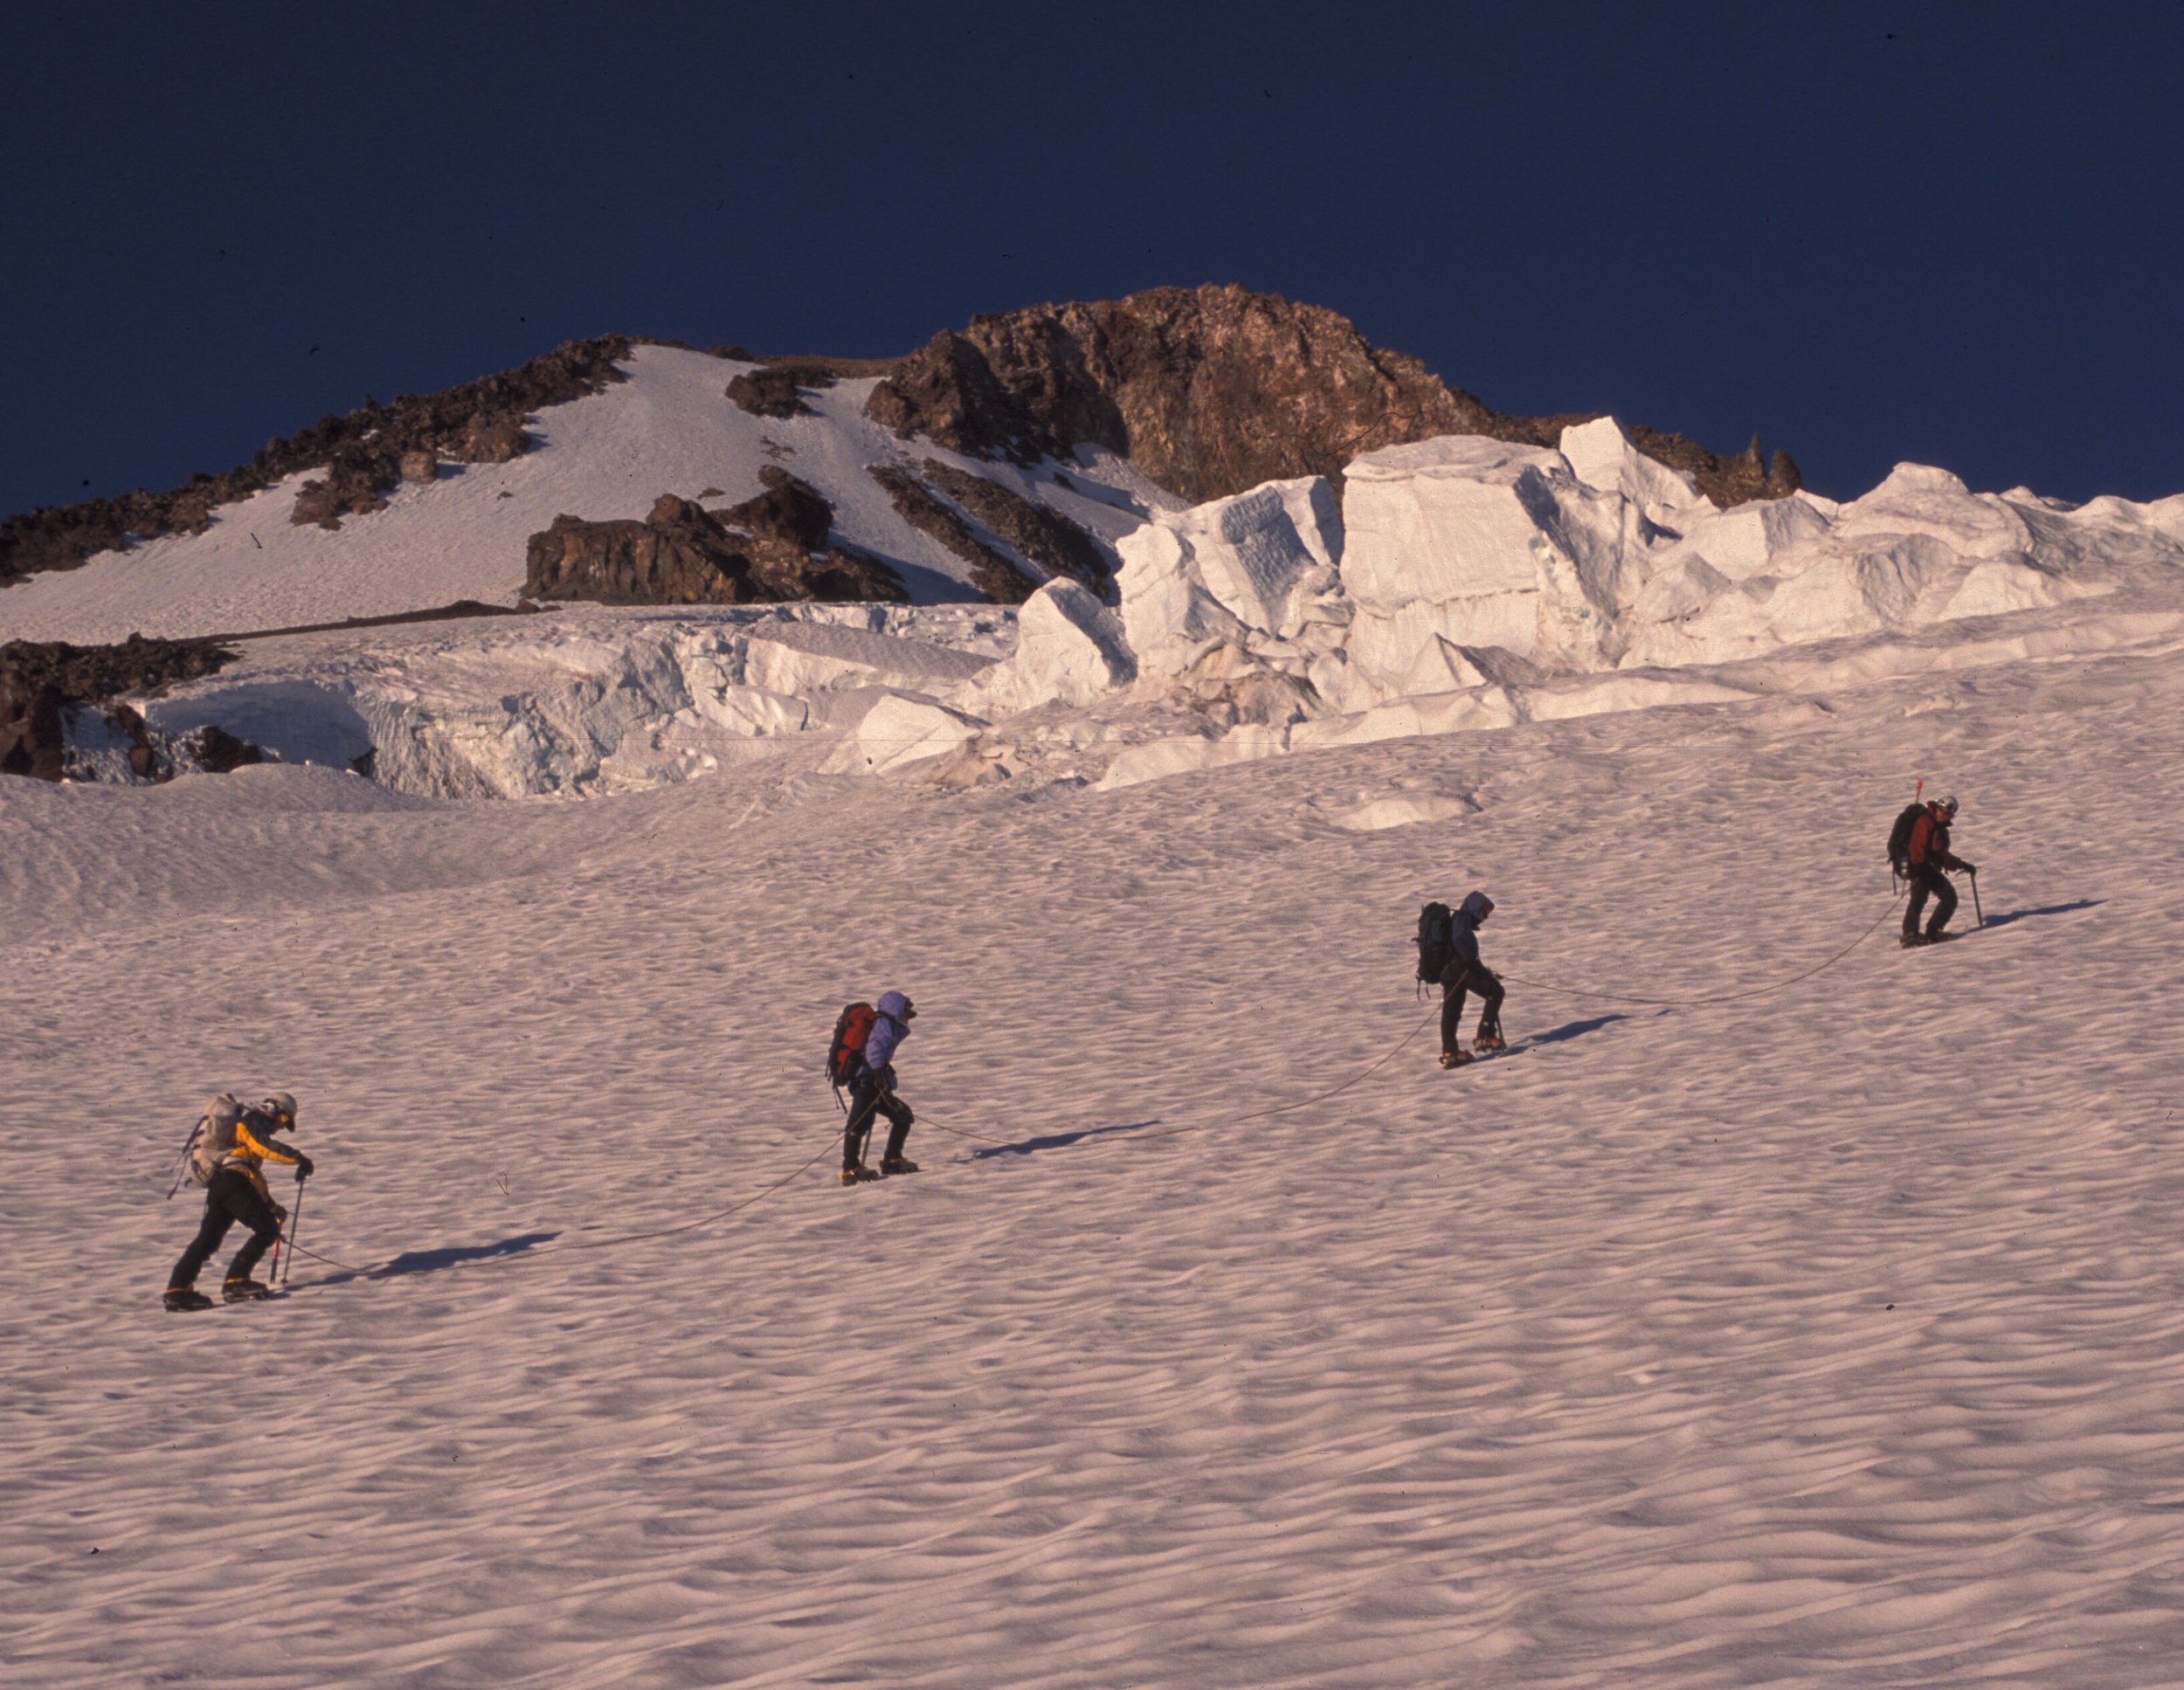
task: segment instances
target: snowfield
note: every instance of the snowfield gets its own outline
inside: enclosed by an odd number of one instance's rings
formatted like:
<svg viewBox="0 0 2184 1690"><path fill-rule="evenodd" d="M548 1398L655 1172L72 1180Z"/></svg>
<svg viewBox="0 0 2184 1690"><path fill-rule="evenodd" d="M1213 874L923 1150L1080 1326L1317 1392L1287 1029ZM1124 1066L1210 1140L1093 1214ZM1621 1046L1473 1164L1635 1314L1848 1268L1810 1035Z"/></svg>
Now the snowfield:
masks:
<svg viewBox="0 0 2184 1690"><path fill-rule="evenodd" d="M540 451L412 488L335 535L287 525L288 488L222 511L213 526L0 591L0 638L255 631L515 596L525 537L558 514L640 516L661 491L743 499L778 459L837 502L837 535L896 560L918 604L553 610L257 638L219 675L131 702L163 748L219 725L278 761L136 784L124 721L75 713L70 783L0 778L0 1063L16 1168L0 1189L0 1680L28 1686L1025 1687L2116 1687L2174 1683L2184 1643L2184 500L2069 507L1905 465L1867 496L1716 508L1601 420L1543 450L1457 437L1367 454L1347 467L1185 510L1115 462L975 467L1090 522L1118 565L1109 596L1056 580L1014 610L970 602L960 562L898 519L868 470L924 455L865 422L854 382L778 423L736 410L722 360L644 348L625 384L539 415ZM288 1299L174 1318L158 1299L201 1206L165 1172L209 1094L294 1091L311 1182ZM822 1056L840 1004L899 986L922 1011L898 1060L921 1174L845 1190ZM1497 900L1483 952L1509 980L1511 1055L1449 1074L1411 976L1418 906L1477 886ZM1917 782L1963 797L1956 845L1984 871L1951 947L1902 952L1883 841Z"/></svg>
<svg viewBox="0 0 2184 1690"><path fill-rule="evenodd" d="M14 1685L703 1686L850 1681L931 1686L2153 1686L2184 1647L2184 1145L2180 1144L2184 659L2137 651L1330 748L1114 790L1007 782L955 791L764 762L592 804L430 800L323 769L263 766L152 788L0 782L0 1031L17 1169L5 1184L0 1656ZM289 1300L172 1318L156 1298L197 1217L161 1174L207 1093L279 1086L302 1099L299 1142L317 1158ZM840 1003L898 984L922 1009L899 1062L923 1174L844 1191L819 1059ZM1443 1074L1408 980L1416 904L1478 885L1499 900L1484 951L1510 975L1512 1057ZM1880 839L1918 774L1963 794L1958 846L1980 865L1987 927L1941 950L1898 952Z"/></svg>

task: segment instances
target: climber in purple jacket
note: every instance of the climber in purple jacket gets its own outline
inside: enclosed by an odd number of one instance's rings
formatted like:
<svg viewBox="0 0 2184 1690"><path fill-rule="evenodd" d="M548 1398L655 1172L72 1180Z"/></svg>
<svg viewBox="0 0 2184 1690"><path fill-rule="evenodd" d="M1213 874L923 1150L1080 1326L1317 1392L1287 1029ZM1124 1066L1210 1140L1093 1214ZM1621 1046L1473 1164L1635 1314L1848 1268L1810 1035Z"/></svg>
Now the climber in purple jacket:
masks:
<svg viewBox="0 0 2184 1690"><path fill-rule="evenodd" d="M874 1023L850 1080L852 1103L845 1128L842 1183L847 1185L878 1177L917 1172L917 1165L902 1154L914 1118L913 1111L895 1095L892 1058L916 1012L910 1000L900 991L889 990L878 998ZM875 1114L884 1114L890 1122L890 1133L877 1173L864 1164L865 1142Z"/></svg>

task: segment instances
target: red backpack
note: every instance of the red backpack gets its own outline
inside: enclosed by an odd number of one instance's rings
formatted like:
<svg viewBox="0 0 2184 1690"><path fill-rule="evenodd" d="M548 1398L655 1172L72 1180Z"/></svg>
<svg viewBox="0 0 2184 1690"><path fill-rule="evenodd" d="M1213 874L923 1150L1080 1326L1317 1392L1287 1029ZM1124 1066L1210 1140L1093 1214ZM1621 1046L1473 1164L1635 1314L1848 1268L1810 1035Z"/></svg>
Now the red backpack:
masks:
<svg viewBox="0 0 2184 1690"><path fill-rule="evenodd" d="M857 1002L847 1005L837 1020L827 1060L827 1073L831 1084L837 1088L850 1083L861 1066L864 1049L877 1018L877 1011L870 1004Z"/></svg>

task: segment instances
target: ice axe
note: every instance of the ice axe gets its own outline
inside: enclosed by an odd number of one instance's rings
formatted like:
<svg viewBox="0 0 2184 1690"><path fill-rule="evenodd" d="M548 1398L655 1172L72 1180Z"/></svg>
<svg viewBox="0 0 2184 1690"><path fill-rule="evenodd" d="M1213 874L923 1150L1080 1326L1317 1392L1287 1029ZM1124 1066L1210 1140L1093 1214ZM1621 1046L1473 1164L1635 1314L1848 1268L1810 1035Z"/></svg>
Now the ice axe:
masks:
<svg viewBox="0 0 2184 1690"><path fill-rule="evenodd" d="M173 1176L165 1198L170 1201L189 1173L190 1154L206 1124L202 1117L191 1129L183 1144L173 1166Z"/></svg>

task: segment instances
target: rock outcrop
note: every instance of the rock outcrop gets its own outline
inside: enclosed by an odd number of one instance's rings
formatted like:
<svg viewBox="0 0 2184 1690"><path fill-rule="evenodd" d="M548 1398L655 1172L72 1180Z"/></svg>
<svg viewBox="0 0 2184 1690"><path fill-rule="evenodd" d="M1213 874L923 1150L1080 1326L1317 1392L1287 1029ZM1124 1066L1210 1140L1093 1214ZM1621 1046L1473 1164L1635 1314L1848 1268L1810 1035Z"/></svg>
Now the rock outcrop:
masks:
<svg viewBox="0 0 2184 1690"><path fill-rule="evenodd" d="M973 584L993 603L1021 604L1040 584L1022 572L1008 556L979 539L962 513L939 496L914 473L898 464L875 466L869 473L888 495L895 508L908 524L933 538L970 565Z"/></svg>
<svg viewBox="0 0 2184 1690"><path fill-rule="evenodd" d="M794 602L907 602L908 593L892 568L864 553L830 543L833 508L813 487L771 465L760 472L766 490L743 503L716 514L673 494L662 494L646 519L590 521L564 514L528 541L525 594L528 597L622 604L737 604Z"/></svg>
<svg viewBox="0 0 2184 1690"><path fill-rule="evenodd" d="M867 412L885 425L967 452L1031 459L1095 445L1123 455L1159 485L1197 505L1268 481L1321 474L1335 480L1356 455L1450 433L1482 435L1523 445L1553 446L1565 427L1593 419L1587 414L1531 418L1497 412L1470 394L1448 386L1414 358L1373 346L1337 313L1230 286L1152 289L1113 301L1042 306L974 320L964 331L944 331L905 360L874 390ZM1771 470L1752 448L1725 460L1677 436L1638 427L1631 436L1650 457L1693 475L1701 491L1724 503L1787 494L1799 485L1795 466L1780 452Z"/></svg>
<svg viewBox="0 0 2184 1690"><path fill-rule="evenodd" d="M925 477L951 500L1025 558L1054 576L1068 576L1101 594L1108 585L1111 568L1107 553L1089 533L1054 508L1023 497L1005 486L930 458L922 466Z"/></svg>
<svg viewBox="0 0 2184 1690"><path fill-rule="evenodd" d="M1064 456L1081 445L1099 445L1129 459L1156 482L1197 504L1272 479L1338 473L1351 456L1380 445L1450 432L1480 431L1491 412L1448 389L1415 360L1374 348L1337 313L1231 286L1152 289L1116 301L1042 307L974 320L964 332L943 331L875 388L867 409L877 421L964 452L1025 457Z"/></svg>
<svg viewBox="0 0 2184 1690"><path fill-rule="evenodd" d="M813 414L811 407L803 401L799 389L833 386L835 377L823 368L785 362L764 365L737 375L727 384L726 396L750 414L778 418Z"/></svg>
<svg viewBox="0 0 2184 1690"><path fill-rule="evenodd" d="M17 641L0 645L0 772L57 781L66 773L66 712L212 673L234 659L235 653L209 642L154 639L134 636L119 645L99 647ZM151 750L134 712L117 711L117 728L127 733L133 723L131 762L140 777L152 775Z"/></svg>
<svg viewBox="0 0 2184 1690"><path fill-rule="evenodd" d="M750 414L778 418L814 414L812 407L805 402L801 390L824 390L845 378L887 374L896 369L896 360L873 360L815 356L797 356L758 361L758 368L737 374L727 385L726 396ZM752 362L752 355L739 346L708 348L711 355L743 362Z"/></svg>
<svg viewBox="0 0 2184 1690"><path fill-rule="evenodd" d="M621 378L613 362L628 355L631 343L625 337L605 337L598 341L571 343L515 371L429 396L400 396L388 407L368 402L365 412L352 412L343 424L370 413L373 424L343 438L333 451L324 477L304 484L290 515L292 523L337 529L345 516L367 514L384 507L385 493L404 478L404 461L415 454L476 462L506 462L527 451L530 441L522 424L539 407L583 397Z"/></svg>

